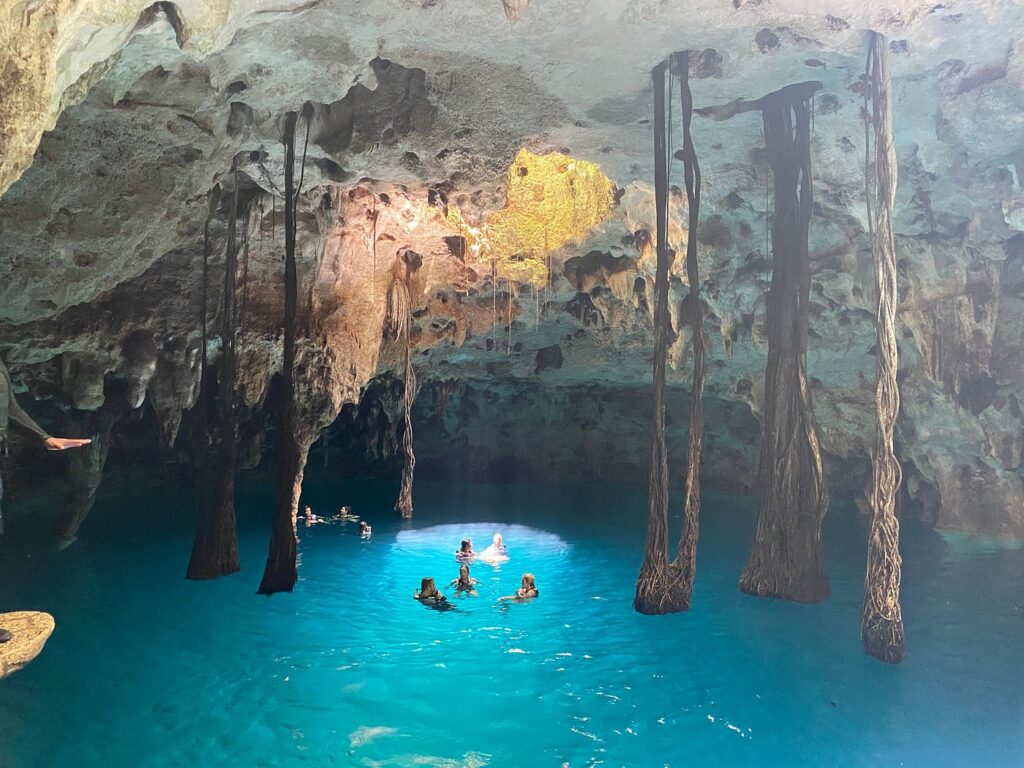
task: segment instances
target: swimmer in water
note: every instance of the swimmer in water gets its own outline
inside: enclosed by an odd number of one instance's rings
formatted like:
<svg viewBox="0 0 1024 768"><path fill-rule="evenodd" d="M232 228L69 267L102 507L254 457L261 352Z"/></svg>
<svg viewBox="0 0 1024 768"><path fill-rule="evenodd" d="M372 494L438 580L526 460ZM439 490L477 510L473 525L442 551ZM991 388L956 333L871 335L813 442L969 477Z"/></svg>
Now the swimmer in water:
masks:
<svg viewBox="0 0 1024 768"><path fill-rule="evenodd" d="M306 527L308 527L315 523L320 522L320 519L314 514L309 506L304 506L304 513L305 523Z"/></svg>
<svg viewBox="0 0 1024 768"><path fill-rule="evenodd" d="M521 578L521 586L514 595L504 596L498 599L501 601L517 601L519 602L538 597L539 591L536 585L533 573L524 573Z"/></svg>
<svg viewBox="0 0 1024 768"><path fill-rule="evenodd" d="M508 556L507 549L504 544L501 533L495 533L491 544L482 551L478 556L479 559L490 563L496 563L508 560Z"/></svg>
<svg viewBox="0 0 1024 768"><path fill-rule="evenodd" d="M414 592L414 598L427 605L437 605L446 601L446 597L437 590L433 577L424 577L421 581L421 587L419 591Z"/></svg>
<svg viewBox="0 0 1024 768"><path fill-rule="evenodd" d="M502 535L499 533L495 533L492 539L491 549L496 553L502 556L507 556L507 549L504 544Z"/></svg>
<svg viewBox="0 0 1024 768"><path fill-rule="evenodd" d="M460 548L456 553L456 559L460 561L467 561L473 559L476 555L472 548L472 544L471 539L462 539Z"/></svg>
<svg viewBox="0 0 1024 768"><path fill-rule="evenodd" d="M359 521L359 533L362 538L368 538L372 536L372 527L363 520Z"/></svg>
<svg viewBox="0 0 1024 768"><path fill-rule="evenodd" d="M468 565L463 564L459 570L459 577L451 582L448 586L454 586L457 594L465 592L474 597L478 595L476 588L477 580L470 576Z"/></svg>

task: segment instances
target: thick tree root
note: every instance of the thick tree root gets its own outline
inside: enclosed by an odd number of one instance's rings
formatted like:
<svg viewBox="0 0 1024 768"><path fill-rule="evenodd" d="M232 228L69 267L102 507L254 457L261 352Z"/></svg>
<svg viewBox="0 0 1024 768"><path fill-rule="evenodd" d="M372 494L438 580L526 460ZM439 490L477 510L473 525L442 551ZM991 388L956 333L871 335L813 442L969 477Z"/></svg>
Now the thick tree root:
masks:
<svg viewBox="0 0 1024 768"><path fill-rule="evenodd" d="M868 60L868 99L871 104L870 123L874 130L875 142L874 174L869 171L870 164L866 162L865 173L869 220L874 196L874 217L871 230L876 292L878 300L876 322L876 411L877 427L870 498L872 516L868 542L867 563L861 621L863 645L866 653L888 663L897 663L903 659L905 642L900 603L901 561L899 550L899 525L895 510L896 494L901 482L901 468L894 454L894 428L900 405L896 324L897 290L897 263L893 222L897 169L893 130L891 74L886 39L872 31Z"/></svg>
<svg viewBox="0 0 1024 768"><path fill-rule="evenodd" d="M771 233L773 265L766 317L768 344L761 449L756 490L757 522L749 558L738 586L747 594L807 602L821 601L830 595L821 539L821 523L829 502L821 450L814 418L806 367L810 278L808 238L813 202L810 150L810 97L818 85L783 89L758 100L762 113L767 157L773 176L775 210Z"/></svg>
<svg viewBox="0 0 1024 768"><path fill-rule="evenodd" d="M633 606L638 613L654 615L685 611L690 607L692 591L692 581L687 583L682 570L673 565L666 565L656 570L642 570L637 582Z"/></svg>

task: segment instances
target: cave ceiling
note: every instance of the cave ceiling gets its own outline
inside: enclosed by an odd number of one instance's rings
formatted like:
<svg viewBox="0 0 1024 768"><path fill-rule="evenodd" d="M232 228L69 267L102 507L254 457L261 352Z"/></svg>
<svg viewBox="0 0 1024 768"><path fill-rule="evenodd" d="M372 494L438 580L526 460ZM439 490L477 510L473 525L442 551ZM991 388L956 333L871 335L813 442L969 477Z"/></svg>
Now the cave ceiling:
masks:
<svg viewBox="0 0 1024 768"><path fill-rule="evenodd" d="M995 525L1023 530L1021 473L1024 288L1022 261L1024 134L1024 4L1002 0L824 0L352 0L192 0L154 4L132 0L2 0L0 42L6 51L0 94L0 343L21 387L49 381L82 409L103 403L103 375L126 371L122 341L141 328L155 336L164 375L149 398L172 426L195 394L197 278L211 191L232 189L236 170L252 207L251 325L240 347L240 384L247 399L258 403L278 362L283 114L304 109L297 142L309 137L298 233L304 309L329 352L311 359L330 383L307 399L321 403L324 423L397 359L381 342L382 304L397 253L412 248L424 257L415 288L415 334L424 380L472 376L631 387L649 381L649 304L654 259L641 233L653 227L650 69L670 52L690 49L696 107L759 97L790 83L817 79L812 145L815 191L809 368L825 447L834 457L866 457L872 434L873 282L865 237L863 77L867 28L887 35L892 56L899 184L895 218L901 261L902 442L905 457L948 498L966 497L983 481L993 509L1018 505ZM722 122L695 116L693 133L703 172L701 255L711 345L709 395L760 412L770 186L759 118L750 113ZM510 210L510 170L523 149L596 164L614 186L612 206L550 256L550 269L488 275L455 246L461 221L477 228ZM671 283L678 336L670 354L670 384L686 386L686 330L678 320L686 276L677 262ZM685 200L675 195L669 237L677 249L685 242ZM212 228L216 254L223 252L227 194L219 196Z"/></svg>

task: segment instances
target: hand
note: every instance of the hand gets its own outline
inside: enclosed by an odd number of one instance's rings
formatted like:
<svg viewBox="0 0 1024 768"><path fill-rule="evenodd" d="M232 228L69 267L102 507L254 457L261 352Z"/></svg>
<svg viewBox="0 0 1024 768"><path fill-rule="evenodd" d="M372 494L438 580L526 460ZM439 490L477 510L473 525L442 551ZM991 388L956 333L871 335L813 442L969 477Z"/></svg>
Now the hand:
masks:
<svg viewBox="0 0 1024 768"><path fill-rule="evenodd" d="M85 446L91 444L91 439L77 439L71 438L49 437L44 442L44 446L49 451L61 451Z"/></svg>

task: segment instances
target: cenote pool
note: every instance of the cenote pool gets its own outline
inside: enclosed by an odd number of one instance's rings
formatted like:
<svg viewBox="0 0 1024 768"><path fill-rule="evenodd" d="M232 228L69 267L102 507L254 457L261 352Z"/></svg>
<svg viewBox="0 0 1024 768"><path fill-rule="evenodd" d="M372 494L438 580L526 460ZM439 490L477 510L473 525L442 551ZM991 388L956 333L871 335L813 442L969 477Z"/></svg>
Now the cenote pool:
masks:
<svg viewBox="0 0 1024 768"><path fill-rule="evenodd" d="M804 606L747 598L735 589L753 528L750 498L710 495L706 498L694 608L689 614L644 618L629 605L645 537L646 489L614 487L561 488L416 484L416 520L408 527L394 519L392 485L322 482L312 477L303 500L324 514L346 502L375 526L372 541L360 541L353 525L322 525L300 530L301 580L294 595L256 596L265 554L270 484L243 485L239 497L242 573L216 582L195 584L182 579L190 549L193 508L189 494L166 488L105 492L74 547L57 553L48 542L45 504L9 511L9 536L0 543L0 610L43 609L55 615L58 629L37 661L0 684L0 765L5 766L563 766L1024 766L1024 550L945 536L909 523L904 527L904 613L909 641L906 663L890 668L861 655L858 625L865 531L851 508L833 505L825 530L834 597L822 605ZM444 584L458 574L452 554L464 533L482 547L496 530L504 533L512 560L501 568L475 565L480 597L460 599L452 612L432 612L410 598L424 574ZM513 591L523 570L535 572L542 596L531 605L499 606L495 598Z"/></svg>

